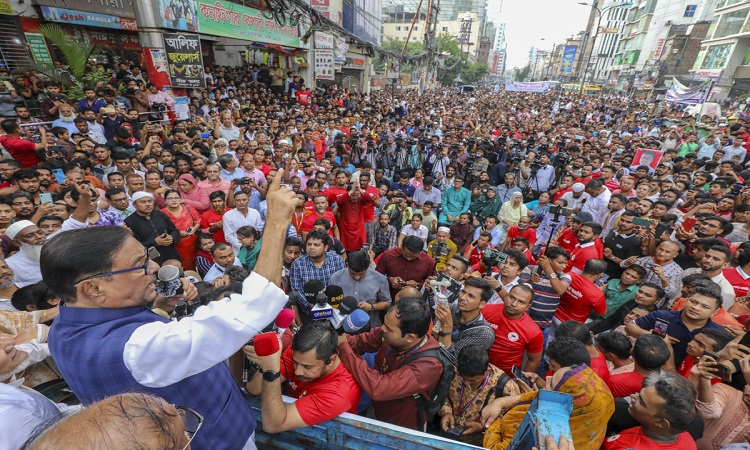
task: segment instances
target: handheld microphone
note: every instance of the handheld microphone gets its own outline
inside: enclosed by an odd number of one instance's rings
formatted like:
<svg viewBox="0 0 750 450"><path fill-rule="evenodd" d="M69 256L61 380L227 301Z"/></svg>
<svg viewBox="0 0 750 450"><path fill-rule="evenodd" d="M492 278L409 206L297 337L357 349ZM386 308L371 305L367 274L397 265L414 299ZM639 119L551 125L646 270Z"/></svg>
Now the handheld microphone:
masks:
<svg viewBox="0 0 750 450"><path fill-rule="evenodd" d="M155 284L155 289L158 294L165 297L170 297L184 293L180 279L180 271L176 266L168 265L164 265L159 270L157 276L158 279Z"/></svg>
<svg viewBox="0 0 750 450"><path fill-rule="evenodd" d="M304 296L308 306L304 309L308 309L317 302L317 295L320 293L325 291L325 284L320 280L315 279L311 280L304 284L303 288Z"/></svg>
<svg viewBox="0 0 750 450"><path fill-rule="evenodd" d="M254 339L254 348L257 355L262 357L271 355L279 351L280 345L278 337L275 332L268 332L257 335Z"/></svg>
<svg viewBox="0 0 750 450"><path fill-rule="evenodd" d="M339 309L339 305L344 297L343 289L339 286L335 285L330 285L325 289L325 294L327 298L327 301L330 306L335 309Z"/></svg>
<svg viewBox="0 0 750 450"><path fill-rule="evenodd" d="M275 321L275 324L277 328L277 335L279 340L285 332L288 327L293 323L295 318L295 314L293 310L289 308L285 308L280 312Z"/></svg>
<svg viewBox="0 0 750 450"><path fill-rule="evenodd" d="M356 298L352 296L345 296L339 305L339 312L345 316L350 314L357 309L358 302Z"/></svg>
<svg viewBox="0 0 750 450"><path fill-rule="evenodd" d="M315 304L311 310L311 316L313 320L324 320L331 319L334 313L334 309L328 304L328 298L324 293L320 293L316 295L316 300Z"/></svg>
<svg viewBox="0 0 750 450"><path fill-rule="evenodd" d="M302 296L298 293L296 291L292 291L292 292L288 294L288 300L287 304L291 307L292 306L298 305Z"/></svg>
<svg viewBox="0 0 750 450"><path fill-rule="evenodd" d="M345 333L349 334L353 334L358 332L364 328L368 324L370 320L369 314L364 311L360 309L355 309L352 313L347 316L343 321L343 329Z"/></svg>

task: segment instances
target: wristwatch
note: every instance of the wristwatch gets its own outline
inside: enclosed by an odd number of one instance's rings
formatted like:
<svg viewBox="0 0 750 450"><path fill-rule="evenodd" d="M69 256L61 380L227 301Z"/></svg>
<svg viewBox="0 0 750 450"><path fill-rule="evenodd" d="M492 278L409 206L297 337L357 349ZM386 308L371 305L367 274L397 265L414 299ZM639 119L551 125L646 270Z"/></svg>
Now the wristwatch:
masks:
<svg viewBox="0 0 750 450"><path fill-rule="evenodd" d="M265 370L267 371L262 371L263 376L263 380L267 382L272 382L278 379L281 375L279 371Z"/></svg>
<svg viewBox="0 0 750 450"><path fill-rule="evenodd" d="M554 272L553 273L549 275L550 280L551 279L555 279L558 278L557 274L558 273Z"/></svg>

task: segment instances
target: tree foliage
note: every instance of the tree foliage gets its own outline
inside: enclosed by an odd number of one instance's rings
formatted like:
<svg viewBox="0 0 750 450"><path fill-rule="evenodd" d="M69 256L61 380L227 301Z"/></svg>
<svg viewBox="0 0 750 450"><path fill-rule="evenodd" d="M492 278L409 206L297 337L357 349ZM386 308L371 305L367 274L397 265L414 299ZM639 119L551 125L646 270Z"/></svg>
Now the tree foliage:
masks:
<svg viewBox="0 0 750 450"><path fill-rule="evenodd" d="M527 78L529 74L531 69L530 65L527 64L524 68L517 71L516 70L515 79L517 81L523 81Z"/></svg>

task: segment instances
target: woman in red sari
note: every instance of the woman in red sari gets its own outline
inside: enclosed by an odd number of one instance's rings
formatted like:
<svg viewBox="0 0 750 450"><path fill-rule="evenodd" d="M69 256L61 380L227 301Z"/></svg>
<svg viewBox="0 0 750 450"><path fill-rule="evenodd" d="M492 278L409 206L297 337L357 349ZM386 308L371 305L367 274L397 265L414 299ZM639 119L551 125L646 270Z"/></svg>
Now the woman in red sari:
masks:
<svg viewBox="0 0 750 450"><path fill-rule="evenodd" d="M178 190L167 190L164 195L166 206L162 211L173 221L176 227L180 232L181 239L176 245L176 249L181 257L184 270L195 270L195 265L197 232L200 230L200 215L196 209L185 203Z"/></svg>

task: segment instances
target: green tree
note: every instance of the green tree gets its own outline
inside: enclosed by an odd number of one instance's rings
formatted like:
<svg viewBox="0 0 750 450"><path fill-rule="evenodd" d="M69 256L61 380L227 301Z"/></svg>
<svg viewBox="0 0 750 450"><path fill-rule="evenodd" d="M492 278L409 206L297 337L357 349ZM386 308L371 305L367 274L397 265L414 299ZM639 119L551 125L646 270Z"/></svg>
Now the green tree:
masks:
<svg viewBox="0 0 750 450"><path fill-rule="evenodd" d="M478 82L482 80L484 76L489 73L489 66L485 63L474 62L466 63L461 73L462 79L465 84L473 84Z"/></svg>
<svg viewBox="0 0 750 450"><path fill-rule="evenodd" d="M531 69L530 65L527 64L523 69L517 71L515 75L515 80L518 81L524 81L527 77L529 74Z"/></svg>
<svg viewBox="0 0 750 450"><path fill-rule="evenodd" d="M386 37L382 44L382 48L400 56L403 49L404 42L391 37ZM424 52L424 48L422 42L418 41L409 41L406 46L406 49L404 53L405 56L412 55L418 55ZM376 61L375 70L385 70L388 59L385 54L380 54L380 57ZM401 66L401 71L405 73L410 72L414 70L414 65L405 60Z"/></svg>

